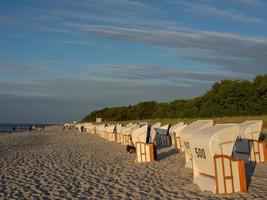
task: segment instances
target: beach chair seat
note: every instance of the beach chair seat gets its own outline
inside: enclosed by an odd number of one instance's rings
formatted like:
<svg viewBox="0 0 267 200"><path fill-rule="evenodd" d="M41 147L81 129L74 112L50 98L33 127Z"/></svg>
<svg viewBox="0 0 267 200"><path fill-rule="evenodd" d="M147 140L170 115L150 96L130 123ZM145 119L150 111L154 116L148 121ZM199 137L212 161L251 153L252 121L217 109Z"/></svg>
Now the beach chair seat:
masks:
<svg viewBox="0 0 267 200"><path fill-rule="evenodd" d="M158 122L154 124L150 127L150 130L148 134L149 134L148 138L149 136L149 143L155 143L156 131L157 128L160 128L161 124L162 123Z"/></svg>
<svg viewBox="0 0 267 200"><path fill-rule="evenodd" d="M162 126L159 128L155 128L156 134L155 140L155 144L157 148L170 146L171 144L171 139L169 133L169 129L170 125L168 124L163 126Z"/></svg>

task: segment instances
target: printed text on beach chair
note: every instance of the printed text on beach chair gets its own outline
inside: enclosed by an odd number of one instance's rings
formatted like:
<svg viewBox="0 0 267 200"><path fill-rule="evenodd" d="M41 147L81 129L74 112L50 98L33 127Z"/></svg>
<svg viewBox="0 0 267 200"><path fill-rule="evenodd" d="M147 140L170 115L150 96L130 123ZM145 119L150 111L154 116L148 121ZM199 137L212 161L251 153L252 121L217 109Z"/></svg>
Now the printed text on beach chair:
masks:
<svg viewBox="0 0 267 200"><path fill-rule="evenodd" d="M141 163L145 163L154 161L155 159L155 145L152 143L146 144L148 143L140 142L136 142L135 144L136 148L137 162Z"/></svg>
<svg viewBox="0 0 267 200"><path fill-rule="evenodd" d="M236 124L218 124L212 127L202 129L192 136L191 141L191 149L193 164L194 181L193 182L199 186L201 190L208 191L215 193L224 193L241 192L246 191L246 182L245 167L244 162L240 159L235 159L231 157L233 148L237 135L239 126Z"/></svg>
<svg viewBox="0 0 267 200"><path fill-rule="evenodd" d="M234 148L233 156L237 158L241 158L242 159L246 162L266 162L266 146L264 142L258 141L262 128L262 124L263 124L262 120L252 120L250 121L246 121L242 123L240 123L239 128L239 130L236 142Z"/></svg>
<svg viewBox="0 0 267 200"><path fill-rule="evenodd" d="M185 167L190 168L192 168L192 155L190 151L190 142L193 136L200 130L204 128L211 127L213 126L213 120L198 120L183 128L180 134L180 143L181 145L180 150L185 152L185 156L186 160Z"/></svg>

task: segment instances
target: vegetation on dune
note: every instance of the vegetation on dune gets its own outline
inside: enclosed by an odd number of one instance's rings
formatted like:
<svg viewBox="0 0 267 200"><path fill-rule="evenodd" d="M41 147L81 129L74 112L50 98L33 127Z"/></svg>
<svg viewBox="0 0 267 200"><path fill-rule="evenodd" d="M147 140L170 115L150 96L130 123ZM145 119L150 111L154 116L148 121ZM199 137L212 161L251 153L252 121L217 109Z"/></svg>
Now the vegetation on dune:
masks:
<svg viewBox="0 0 267 200"><path fill-rule="evenodd" d="M211 118L229 116L227 117L236 116L254 116L267 114L267 74L256 76L253 81L241 80L223 80L214 84L211 89L201 96L187 100L177 100L167 103L159 103L154 101L137 103L139 104L121 107L105 108L101 110L95 111L84 117L83 122L91 121L95 121L96 117L100 117L105 121L126 121L130 120L159 119L196 118Z"/></svg>

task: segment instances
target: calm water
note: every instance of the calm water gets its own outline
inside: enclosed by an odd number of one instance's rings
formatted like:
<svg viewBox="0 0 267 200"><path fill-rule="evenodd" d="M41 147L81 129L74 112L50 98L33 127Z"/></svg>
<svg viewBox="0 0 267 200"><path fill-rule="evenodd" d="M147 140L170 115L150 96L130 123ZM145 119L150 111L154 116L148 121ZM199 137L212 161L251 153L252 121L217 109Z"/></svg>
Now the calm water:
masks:
<svg viewBox="0 0 267 200"><path fill-rule="evenodd" d="M44 126L45 126L47 125L39 124L12 124L4 123L0 123L0 133L7 133L14 132L13 129L14 128L15 128L15 132L20 132L27 131L31 128L30 127L34 125L36 128Z"/></svg>

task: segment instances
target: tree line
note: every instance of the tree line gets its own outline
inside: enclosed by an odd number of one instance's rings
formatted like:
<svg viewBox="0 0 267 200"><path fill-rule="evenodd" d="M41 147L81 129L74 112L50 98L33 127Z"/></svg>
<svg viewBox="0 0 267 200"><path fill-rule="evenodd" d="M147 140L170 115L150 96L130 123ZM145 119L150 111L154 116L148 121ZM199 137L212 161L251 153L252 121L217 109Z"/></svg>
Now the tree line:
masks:
<svg viewBox="0 0 267 200"><path fill-rule="evenodd" d="M91 122L95 121L96 117L100 117L105 121L114 121L137 120L149 119L160 118L158 119L164 118L207 117L239 116L242 115L260 115L267 114L267 74L256 76L252 81L244 80L223 80L214 84L211 89L207 91L204 95L192 99L184 100L177 100L167 103L159 103L155 101L143 102L133 105L118 107L106 108L92 112L83 118L82 122L91 121Z"/></svg>

